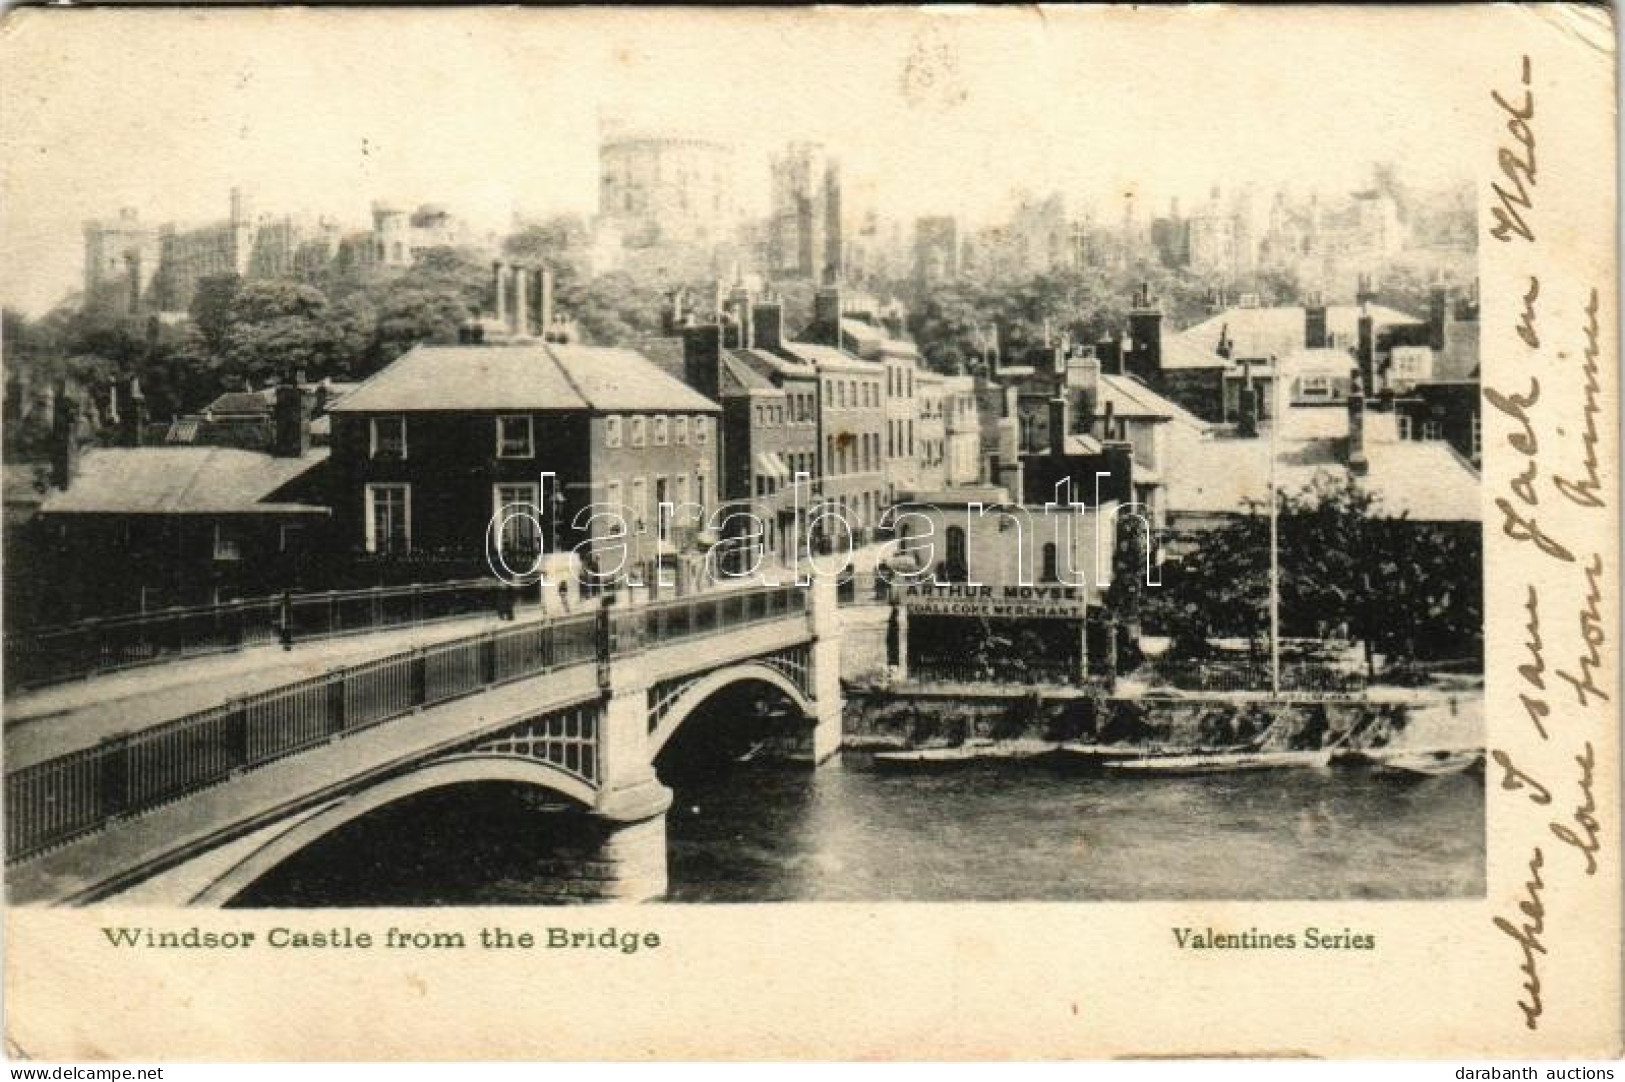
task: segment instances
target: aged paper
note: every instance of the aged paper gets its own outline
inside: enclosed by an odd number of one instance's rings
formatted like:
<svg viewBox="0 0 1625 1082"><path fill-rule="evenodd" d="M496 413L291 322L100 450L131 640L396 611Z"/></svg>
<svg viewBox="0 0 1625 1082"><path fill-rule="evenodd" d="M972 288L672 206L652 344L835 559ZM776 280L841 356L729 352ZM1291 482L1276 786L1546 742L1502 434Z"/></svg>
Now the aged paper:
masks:
<svg viewBox="0 0 1625 1082"><path fill-rule="evenodd" d="M1609 12L1575 5L1298 8L11 10L0 24L0 299L6 304L6 1040L11 1057L47 1060L1018 1059L1213 1056L1372 1058L1616 1057L1621 1052L1615 60ZM623 527L566 558L572 514L598 504L632 508ZM738 566L714 558L739 536L709 511L768 507ZM785 574L733 582L753 551ZM1147 534L1098 532L1137 508ZM631 571L604 584L607 538Z"/></svg>

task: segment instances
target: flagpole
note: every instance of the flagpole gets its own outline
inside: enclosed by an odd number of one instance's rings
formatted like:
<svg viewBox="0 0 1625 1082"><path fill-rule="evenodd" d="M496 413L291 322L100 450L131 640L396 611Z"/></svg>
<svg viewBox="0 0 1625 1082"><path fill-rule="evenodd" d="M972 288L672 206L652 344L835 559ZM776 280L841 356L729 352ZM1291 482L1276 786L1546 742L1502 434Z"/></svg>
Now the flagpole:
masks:
<svg viewBox="0 0 1625 1082"><path fill-rule="evenodd" d="M1269 443L1270 464L1269 477L1270 590L1269 605L1271 661L1271 694L1277 696L1280 692L1279 561L1277 463L1277 433L1280 420L1279 399L1280 372L1278 360L1272 357L1270 434Z"/></svg>

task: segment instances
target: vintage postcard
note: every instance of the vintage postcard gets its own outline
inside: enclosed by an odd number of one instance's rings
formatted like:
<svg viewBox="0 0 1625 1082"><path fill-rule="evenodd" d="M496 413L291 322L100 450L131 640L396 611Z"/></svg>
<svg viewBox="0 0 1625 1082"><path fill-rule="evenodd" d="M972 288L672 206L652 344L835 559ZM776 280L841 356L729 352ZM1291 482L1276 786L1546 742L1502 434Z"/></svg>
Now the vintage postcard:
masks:
<svg viewBox="0 0 1625 1082"><path fill-rule="evenodd" d="M73 8L10 9L0 22L0 299L3 303L5 1030L9 1056L41 1060L1027 1059L1203 1056L1608 1058L1621 1052L1615 34L1609 9L1575 4L1346 7L595 9Z"/></svg>

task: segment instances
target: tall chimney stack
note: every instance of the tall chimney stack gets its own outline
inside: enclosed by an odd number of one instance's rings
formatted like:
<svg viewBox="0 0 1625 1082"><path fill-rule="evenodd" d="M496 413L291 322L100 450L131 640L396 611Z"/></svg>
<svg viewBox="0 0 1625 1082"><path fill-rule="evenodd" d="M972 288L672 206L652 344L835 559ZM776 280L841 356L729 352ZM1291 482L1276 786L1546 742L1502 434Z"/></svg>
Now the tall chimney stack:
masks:
<svg viewBox="0 0 1625 1082"><path fill-rule="evenodd" d="M52 483L57 489L68 490L78 465L77 404L68 396L66 380L57 380L53 397L52 449L51 476Z"/></svg>
<svg viewBox="0 0 1625 1082"><path fill-rule="evenodd" d="M1433 285L1429 291L1428 327L1430 348L1437 352L1445 349L1446 339L1446 326L1448 307L1448 297L1446 288L1442 285Z"/></svg>
<svg viewBox="0 0 1625 1082"><path fill-rule="evenodd" d="M528 297L530 278L529 268L522 265L515 265L512 270L514 290L514 315L513 326L514 334L519 337L530 337L533 333L531 325Z"/></svg>
<svg viewBox="0 0 1625 1082"><path fill-rule="evenodd" d="M1328 331L1327 310L1323 294L1314 291L1307 297L1304 309L1305 317L1305 346L1309 349L1318 349L1327 348L1329 344Z"/></svg>
<svg viewBox="0 0 1625 1082"><path fill-rule="evenodd" d="M1362 306L1358 319L1357 356L1358 367L1356 375L1356 380L1363 394L1375 393L1375 352L1374 321L1367 307Z"/></svg>
<svg viewBox="0 0 1625 1082"><path fill-rule="evenodd" d="M840 347L840 321L843 309L841 291L839 285L829 284L818 288L814 298L814 318L811 337L815 343L837 347Z"/></svg>
<svg viewBox="0 0 1625 1082"><path fill-rule="evenodd" d="M1162 313L1156 300L1150 295L1148 282L1137 292L1129 316L1129 331L1131 339L1131 348L1127 361L1128 371L1149 383L1155 381L1161 370L1161 331Z"/></svg>
<svg viewBox="0 0 1625 1082"><path fill-rule="evenodd" d="M506 281L505 264L499 260L492 263L495 319L498 324L508 324L508 309L506 297Z"/></svg>
<svg viewBox="0 0 1625 1082"><path fill-rule="evenodd" d="M144 446L146 429L148 421L148 405L140 385L138 377L132 377L129 383L129 410L130 446Z"/></svg>
<svg viewBox="0 0 1625 1082"><path fill-rule="evenodd" d="M1066 441L1069 434L1070 409L1067 397L1062 393L1051 398L1048 403L1049 455L1059 457L1066 455Z"/></svg>
<svg viewBox="0 0 1625 1082"><path fill-rule="evenodd" d="M1359 373L1355 371L1352 375L1350 393L1347 404L1349 425L1347 464L1351 473L1357 476L1364 476L1369 471L1369 463L1364 450L1364 431L1365 397L1359 383Z"/></svg>
<svg viewBox="0 0 1625 1082"><path fill-rule="evenodd" d="M780 350L785 340L783 301L777 294L771 294L754 305L752 321L756 347L772 352Z"/></svg>
<svg viewBox="0 0 1625 1082"><path fill-rule="evenodd" d="M714 402L720 400L721 327L715 323L683 327L685 382L702 396Z"/></svg>
<svg viewBox="0 0 1625 1082"><path fill-rule="evenodd" d="M272 452L275 457L288 458L304 457L309 448L309 427L304 405L304 394L298 375L286 379L276 387L274 407L274 435Z"/></svg>
<svg viewBox="0 0 1625 1082"><path fill-rule="evenodd" d="M538 295L536 320L540 337L546 335L554 320L554 277L550 268L543 266L535 271Z"/></svg>

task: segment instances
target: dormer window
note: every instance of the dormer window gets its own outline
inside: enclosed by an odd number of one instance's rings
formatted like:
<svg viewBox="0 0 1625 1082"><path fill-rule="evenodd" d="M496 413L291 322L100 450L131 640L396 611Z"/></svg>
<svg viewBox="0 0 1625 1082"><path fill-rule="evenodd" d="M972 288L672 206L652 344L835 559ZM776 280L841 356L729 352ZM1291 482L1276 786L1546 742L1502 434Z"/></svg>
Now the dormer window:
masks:
<svg viewBox="0 0 1625 1082"><path fill-rule="evenodd" d="M404 460L407 456L406 426L404 416L372 418L370 428L370 453L372 458L382 460Z"/></svg>
<svg viewBox="0 0 1625 1082"><path fill-rule="evenodd" d="M533 424L533 419L529 414L497 417L497 457L502 458L535 458Z"/></svg>

